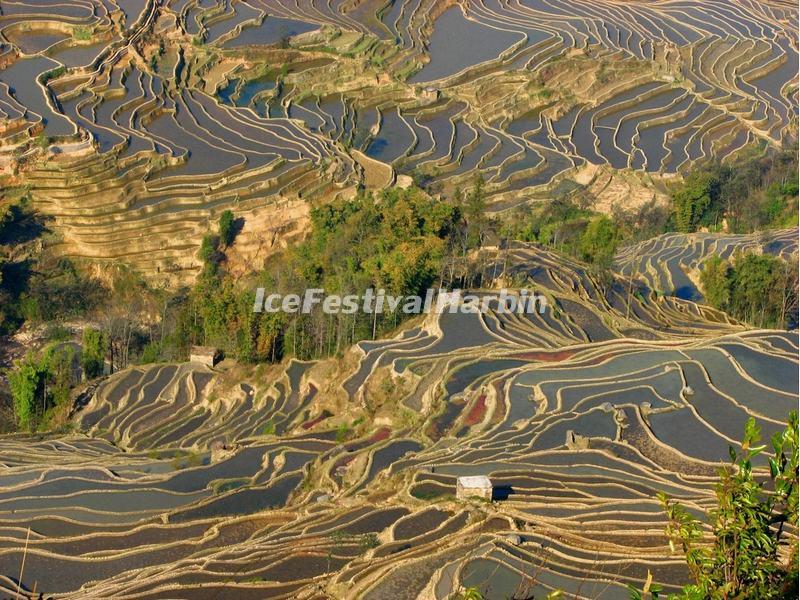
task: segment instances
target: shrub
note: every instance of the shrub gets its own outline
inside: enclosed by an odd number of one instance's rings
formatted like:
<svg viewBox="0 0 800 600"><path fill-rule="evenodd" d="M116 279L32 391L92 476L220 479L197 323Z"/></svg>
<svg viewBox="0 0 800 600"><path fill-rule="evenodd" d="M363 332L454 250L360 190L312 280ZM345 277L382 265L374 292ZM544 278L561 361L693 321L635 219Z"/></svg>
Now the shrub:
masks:
<svg viewBox="0 0 800 600"><path fill-rule="evenodd" d="M350 427L346 423L342 423L337 427L336 434L336 441L341 443L345 441L349 438L351 431Z"/></svg>
<svg viewBox="0 0 800 600"><path fill-rule="evenodd" d="M87 41L91 40L92 34L92 29L88 27L82 26L77 26L73 28L73 39L80 41Z"/></svg>
<svg viewBox="0 0 800 600"><path fill-rule="evenodd" d="M219 237L220 241L224 247L229 247L235 238L234 216L231 210L224 210L220 216L219 221Z"/></svg>
<svg viewBox="0 0 800 600"><path fill-rule="evenodd" d="M740 454L730 447L731 466L721 470L720 479L716 487L716 507L707 513L714 540L711 545L703 544L703 528L687 509L664 494L659 495L669 520L666 531L672 549L680 548L695 582L685 587L681 595L671 597L692 600L721 600L734 598L760 600L797 597L798 585L798 538L786 532L787 526L795 528L798 522L798 414L793 410L785 431L776 433L771 439L772 455L768 457L769 473L767 480L753 471L752 460L762 454L767 445L757 445L760 440L760 431L752 417L747 421ZM788 536L789 558L781 558L779 548ZM633 589L631 598L642 598L641 594Z"/></svg>
<svg viewBox="0 0 800 600"><path fill-rule="evenodd" d="M71 345L55 344L49 347L41 354L27 353L23 359L16 362L8 377L12 397L13 409L18 428L24 430L34 430L52 407L64 406L68 403L74 379L75 352Z"/></svg>
<svg viewBox="0 0 800 600"><path fill-rule="evenodd" d="M760 327L781 327L790 326L795 323L797 316L797 272L796 267L778 258L765 254L746 253L738 255L730 264L715 254L705 261L700 277L702 287L707 301L716 308L727 311L733 317Z"/></svg>
<svg viewBox="0 0 800 600"><path fill-rule="evenodd" d="M82 367L87 378L91 379L103 374L105 358L108 348L109 342L107 334L96 329L92 328L86 328L83 332L83 340Z"/></svg>
<svg viewBox="0 0 800 600"><path fill-rule="evenodd" d="M618 228L612 220L603 215L591 220L581 237L580 246L581 254L583 259L594 264L605 266L610 266L616 249L619 236Z"/></svg>
<svg viewBox="0 0 800 600"><path fill-rule="evenodd" d="M29 353L22 361L18 362L8 376L12 397L14 414L19 429L33 429L36 421L36 403L43 393L43 385L46 372L43 366Z"/></svg>

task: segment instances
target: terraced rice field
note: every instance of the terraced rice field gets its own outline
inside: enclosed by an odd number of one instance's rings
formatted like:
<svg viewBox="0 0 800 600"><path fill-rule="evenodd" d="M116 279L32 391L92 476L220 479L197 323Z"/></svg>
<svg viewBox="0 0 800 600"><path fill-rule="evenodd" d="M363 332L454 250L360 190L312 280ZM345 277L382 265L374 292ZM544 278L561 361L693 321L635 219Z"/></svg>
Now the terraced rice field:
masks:
<svg viewBox="0 0 800 600"><path fill-rule="evenodd" d="M392 166L391 174L412 174L427 185L452 190L481 173L498 211L537 194L543 197L566 180L599 178L610 168L666 179L707 158L724 159L756 142L777 147L797 137L798 9L790 3L737 0L634 2L523 0L519 2L418 0L339 2L256 0L44 0L32 3L10 0L0 10L0 167L32 184L35 206L54 217L65 255L108 261L126 260L149 278L181 283L192 278L200 266L194 254L209 223L227 207L267 227L243 232L251 245L280 248L275 238L292 239L307 223L308 201L350 195L371 176L357 152ZM36 136L51 138L47 160L25 169L27 141Z"/></svg>
<svg viewBox="0 0 800 600"><path fill-rule="evenodd" d="M447 312L414 321L393 338L360 342L341 361L287 362L232 380L227 372L189 363L132 367L107 378L72 416L72 433L0 436L0 596L12 598L272 598L447 599L464 587L477 587L485 598L540 597L559 589L576 598L628 598L627 584L642 585L649 573L672 592L689 580L684 560L669 552L657 492L665 491L696 512L712 507L718 468L752 416L767 435L779 430L797 400L798 332L750 330L702 302L697 282L706 257L751 250L797 259L797 229L765 235L669 234L618 251L610 281L601 281L581 263L523 244L486 252L484 282L502 274L545 295L548 308L536 314ZM0 5L0 171L4 183L30 186L34 207L52 219L54 252L71 258L130 265L149 280L170 286L191 282L201 267L196 249L222 211L231 209L246 222L235 247L254 266L305 234L310 206L412 178L433 194L448 194L482 175L493 212L581 187L629 201L628 183L649 197L702 160L727 160L750 145L777 148L797 142L798 10L794 3L739 0L586 1L582 0L334 0L4 0ZM492 503L456 499L456 478L488 474L495 487Z"/></svg>
<svg viewBox="0 0 800 600"><path fill-rule="evenodd" d="M488 599L563 589L578 598L627 598L626 584L641 585L649 572L672 591L689 578L684 562L669 552L656 492L665 491L696 511L711 507L718 467L752 415L766 435L778 430L797 399L798 333L745 330L710 308L650 290L641 278L628 293L629 276L619 273L605 296L581 265L524 245L487 259L501 261L551 301L542 314L444 312L408 328L392 339L363 342L350 351L347 370L334 386L320 376L324 363L293 362L234 384L222 373L192 364L134 367L107 378L74 416L75 434L32 437L17 435L0 438L0 584L8 597L30 598L34 589L63 598L416 598L422 594L445 600L461 586L477 586ZM385 381L392 381L398 404L347 441L337 439L336 415L324 408L337 398L346 406L368 406L386 393ZM496 500L489 504L454 499L457 476L489 474ZM747 239L701 236L711 247L753 243ZM669 252L669 237L637 254ZM28 535L21 593L16 579Z"/></svg>
<svg viewBox="0 0 800 600"><path fill-rule="evenodd" d="M622 274L645 279L649 287L660 292L689 300L700 300L702 296L692 275L696 275L704 260L714 254L729 261L736 252L759 252L781 257L788 260L798 252L797 230L793 229L779 231L746 235L684 234L666 234L620 251L616 259L618 269Z"/></svg>

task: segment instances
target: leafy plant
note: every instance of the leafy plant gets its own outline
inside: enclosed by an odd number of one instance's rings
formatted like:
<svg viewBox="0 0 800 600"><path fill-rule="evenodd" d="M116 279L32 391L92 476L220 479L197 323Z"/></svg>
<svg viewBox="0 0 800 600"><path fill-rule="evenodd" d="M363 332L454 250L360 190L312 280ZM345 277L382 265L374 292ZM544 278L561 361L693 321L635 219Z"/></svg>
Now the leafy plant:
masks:
<svg viewBox="0 0 800 600"><path fill-rule="evenodd" d="M795 265L776 257L766 254L745 253L736 255L733 261L729 262L714 254L704 262L700 278L704 293L708 302L716 308L726 311L735 318L752 324L759 327L791 327L796 319L796 310L798 301L797 290L797 270Z"/></svg>
<svg viewBox="0 0 800 600"><path fill-rule="evenodd" d="M653 600L658 600L660 596L661 586L652 582L652 575L648 569L648 574L646 582L641 591L634 586L628 584L629 596L630 600L645 600L650 597Z"/></svg>
<svg viewBox="0 0 800 600"><path fill-rule="evenodd" d="M92 34L91 28L83 26L77 26L73 28L73 39L80 41L87 41L91 40Z"/></svg>
<svg viewBox="0 0 800 600"><path fill-rule="evenodd" d="M234 226L234 216L231 210L226 210L221 213L219 220L219 238L224 247L229 247L233 241L236 234Z"/></svg>
<svg viewBox="0 0 800 600"><path fill-rule="evenodd" d="M275 425L270 418L264 425L261 432L263 436L272 435L275 433Z"/></svg>
<svg viewBox="0 0 800 600"><path fill-rule="evenodd" d="M376 547L380 545L380 542L376 533L374 532L369 532L361 535L359 539L359 546L361 553L365 553L371 549Z"/></svg>
<svg viewBox="0 0 800 600"><path fill-rule="evenodd" d="M39 364L31 355L27 355L24 359L16 364L16 368L9 374L8 378L12 396L14 414L20 429L32 429L35 422L37 396L41 395L41 390L46 372L43 365Z"/></svg>
<svg viewBox="0 0 800 600"><path fill-rule="evenodd" d="M337 427L336 434L336 441L340 443L346 441L350 437L351 431L350 427L346 423L342 423Z"/></svg>
<svg viewBox="0 0 800 600"><path fill-rule="evenodd" d="M658 495L669 518L666 532L673 550L680 548L695 582L683 588L682 594L670 597L691 600L726 600L730 599L755 600L797 597L798 583L798 539L793 535L787 540L786 524L796 527L798 520L798 414L793 410L786 429L771 438L772 455L768 457L769 475L766 479L754 473L752 461L768 447L757 443L761 441L760 430L752 417L747 421L740 453L730 448L731 466L721 470L720 479L716 487L717 506L707 514L713 537L713 544L705 545L702 525L687 509L664 494ZM789 560L781 556L778 549L788 542ZM643 598L639 593L634 590L630 598Z"/></svg>
<svg viewBox="0 0 800 600"><path fill-rule="evenodd" d="M28 352L23 359L15 362L14 368L7 374L12 397L13 410L19 429L32 430L43 423L49 415L49 411L54 407L66 406L70 398L70 392L74 383L75 352L73 346L57 343L51 345L41 353Z"/></svg>
<svg viewBox="0 0 800 600"><path fill-rule="evenodd" d="M105 358L109 343L107 334L99 330L92 328L86 328L83 332L83 341L82 364L86 378L91 379L100 375L104 372L103 371Z"/></svg>

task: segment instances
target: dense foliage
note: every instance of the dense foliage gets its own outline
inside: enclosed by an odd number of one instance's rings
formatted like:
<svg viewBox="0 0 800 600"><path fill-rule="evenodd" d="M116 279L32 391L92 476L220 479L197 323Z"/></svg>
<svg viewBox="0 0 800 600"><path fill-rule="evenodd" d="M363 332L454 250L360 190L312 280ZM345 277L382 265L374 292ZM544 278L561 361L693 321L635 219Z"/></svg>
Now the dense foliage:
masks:
<svg viewBox="0 0 800 600"><path fill-rule="evenodd" d="M153 289L134 272L119 265L97 279L63 258L44 253L9 252L33 242L46 230L33 212L24 193L13 204L0 205L0 334L14 331L21 323L48 324L86 320L81 366L88 379L100 375L107 360L114 371L133 363L185 359L191 344L212 345L243 362L277 361L288 355L306 359L338 354L353 342L380 336L399 325L403 317L399 311L327 315L317 306L310 315L253 312L254 287L285 295L322 287L327 294L362 294L367 288L382 289L393 295L419 295L429 287L478 287L483 284L482 246L504 246L512 240L533 242L587 262L601 287L610 280L610 267L617 247L669 231L727 227L734 231L791 225L797 218L797 158L791 153L761 153L745 156L732 165L707 164L696 169L674 188L672 212L652 202L635 211L615 210L610 217L592 211L594 200L585 190L568 189L547 202L522 205L509 216L488 217L484 182L478 178L466 191L456 190L450 199L433 198L417 188L386 190L312 208L310 234L304 242L272 259L267 267L244 281L235 281L226 271L227 254L243 222L230 211L221 212L216 228L203 238L199 253L204 268L194 287L175 291ZM797 273L786 262L768 255L747 254L725 261L714 256L704 263L700 282L709 303L754 326L791 327L797 320ZM51 404L42 390L45 378L40 363L31 359L18 364L15 381L18 421L30 424ZM31 398L44 398L36 412Z"/></svg>
<svg viewBox="0 0 800 600"><path fill-rule="evenodd" d="M781 228L798 225L798 158L795 150L776 153L767 153L757 150L741 157L732 164L710 163L696 168L672 192L673 209L672 220L668 227L680 232L692 232L702 228L719 231L725 222L728 231L739 233L751 232L760 229Z"/></svg>
<svg viewBox="0 0 800 600"><path fill-rule="evenodd" d="M235 227L234 216L232 210L226 210L221 213L218 224L220 241L224 247L230 246L234 239L236 234Z"/></svg>
<svg viewBox="0 0 800 600"><path fill-rule="evenodd" d="M768 482L754 471L753 461L763 455L766 445L759 445L760 432L753 418L748 419L740 453L730 448L731 466L722 469L716 488L716 507L708 512L708 523L713 537L712 544L704 544L704 530L700 522L683 506L665 495L659 495L668 517L666 532L674 552L679 549L685 558L694 582L672 598L684 600L762 600L798 597L798 538L787 527L796 528L798 521L798 415L793 411L786 429L774 435L771 441L772 453L767 459L769 470ZM646 592L657 599L659 588L651 585ZM642 593L632 590L632 599L642 598Z"/></svg>
<svg viewBox="0 0 800 600"><path fill-rule="evenodd" d="M69 259L45 254L39 251L41 236L46 233L46 228L40 217L31 209L29 196L18 192L14 202L0 203L0 335L11 333L26 321L32 323L52 323L83 316L105 302L107 298L103 286L96 280L79 271Z"/></svg>
<svg viewBox="0 0 800 600"><path fill-rule="evenodd" d="M29 355L15 365L15 369L8 376L13 402L13 408L18 427L22 429L30 429L35 421L37 397L42 396L41 388L44 374L39 363Z"/></svg>
<svg viewBox="0 0 800 600"><path fill-rule="evenodd" d="M21 294L20 303L22 314L26 320L36 323L57 322L83 316L104 303L108 299L107 291L99 281L80 272L69 259L63 258L56 260L41 261L30 275L26 290Z"/></svg>
<svg viewBox="0 0 800 600"><path fill-rule="evenodd" d="M86 328L83 332L83 350L81 358L81 364L87 378L93 378L103 374L105 360L109 345L108 337L106 333L94 328Z"/></svg>
<svg viewBox="0 0 800 600"><path fill-rule="evenodd" d="M590 211L588 199L581 197L560 196L550 202L534 207L527 205L519 207L502 232L504 237L535 243L606 268L610 266L617 247L622 238L622 228L618 222L606 216Z"/></svg>
<svg viewBox="0 0 800 600"><path fill-rule="evenodd" d="M418 190L390 189L377 196L362 194L351 200L342 200L314 208L311 213L312 228L309 238L257 276L257 283L272 292L283 294L302 294L305 289L322 288L328 294L362 294L367 288L380 289L398 295L416 294L442 279L445 258L455 251L459 231L462 238L472 235L479 240L480 234L453 204L435 201ZM189 294L183 308L191 318L177 317L177 342L210 344L223 348L229 355L245 361L276 360L286 354L306 358L329 355L356 341L377 335L398 323L399 315L389 313L324 315L318 305L311 314L257 313L253 311L253 291L236 286L219 267L224 261L211 239L200 253L207 266L196 287ZM474 203L476 194L473 190L466 198Z"/></svg>
<svg viewBox="0 0 800 600"><path fill-rule="evenodd" d="M41 228L30 209L28 195L23 195L13 200L0 196L0 335L7 334L19 327L24 320L20 305L20 295L24 290L24 283L27 279L30 266L28 258L20 255L19 249L26 240L37 235Z"/></svg>
<svg viewBox="0 0 800 600"><path fill-rule="evenodd" d="M716 172L696 171L688 176L684 182L672 195L675 227L679 232L690 232L695 231L701 226L718 228L722 212L720 200L720 177Z"/></svg>
<svg viewBox="0 0 800 600"><path fill-rule="evenodd" d="M798 302L797 290L798 278L796 265L770 255L750 253L736 255L730 263L715 255L704 261L700 279L707 302L713 306L727 312L735 318L759 327L783 328L796 325Z"/></svg>
<svg viewBox="0 0 800 600"><path fill-rule="evenodd" d="M75 348L68 344L55 343L40 353L29 352L15 366L8 376L12 395L14 414L19 428L24 430L33 429L45 419L49 410L55 407L67 407L70 399L70 390L79 377L76 367L76 355Z"/></svg>

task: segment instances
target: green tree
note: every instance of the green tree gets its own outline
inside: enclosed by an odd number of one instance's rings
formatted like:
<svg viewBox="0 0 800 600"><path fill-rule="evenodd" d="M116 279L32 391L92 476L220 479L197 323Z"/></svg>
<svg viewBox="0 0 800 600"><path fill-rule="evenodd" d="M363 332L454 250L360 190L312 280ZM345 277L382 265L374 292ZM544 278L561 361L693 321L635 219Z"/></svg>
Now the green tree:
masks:
<svg viewBox="0 0 800 600"><path fill-rule="evenodd" d="M99 281L79 272L77 268L69 259L63 258L57 260L49 259L40 261L36 271L32 276L21 298L22 312L27 320L38 322L50 322L85 316L97 308L107 297L107 291Z"/></svg>
<svg viewBox="0 0 800 600"><path fill-rule="evenodd" d="M75 350L70 344L54 344L45 351L43 359L43 366L46 371L47 381L47 401L56 406L62 406L70 401L70 392L74 383Z"/></svg>
<svg viewBox="0 0 800 600"><path fill-rule="evenodd" d="M216 276L219 271L219 267L224 258L224 256L220 250L220 240L219 236L209 233L203 237L199 251L199 256L203 264L203 275L208 276Z"/></svg>
<svg viewBox="0 0 800 600"><path fill-rule="evenodd" d="M231 210L225 210L220 215L218 224L219 230L219 238L222 245L226 248L230 246L235 237L235 221L234 216Z"/></svg>
<svg viewBox="0 0 800 600"><path fill-rule="evenodd" d="M8 378L12 396L14 413L19 429L33 429L36 423L37 403L43 402L44 384L47 372L45 367L32 353L28 353L21 361L16 362L13 370L9 373Z"/></svg>
<svg viewBox="0 0 800 600"><path fill-rule="evenodd" d="M703 262L703 270L700 275L701 285L708 303L715 307L726 311L736 319L747 322L755 326L782 328L796 324L798 295L797 290L798 279L796 267L796 261L792 263L767 254L744 253L736 255L730 263L715 255Z"/></svg>
<svg viewBox="0 0 800 600"><path fill-rule="evenodd" d="M705 171L692 172L680 187L672 193L675 227L680 232L691 232L696 230L701 221L708 223L712 214L716 216L716 202L718 198L720 182L714 173Z"/></svg>
<svg viewBox="0 0 800 600"><path fill-rule="evenodd" d="M673 549L680 548L694 580L678 597L690 600L762 600L798 597L798 540L795 534L787 532L787 526L797 527L798 518L798 412L792 411L785 431L774 434L771 440L772 452L767 461L769 468L768 478L755 474L752 461L763 454L766 445L760 445L760 432L753 418L748 419L740 452L730 449L731 466L722 469L716 489L716 507L707 514L713 537L712 544L703 544L703 528L687 509L664 494L659 495L668 517L666 532ZM788 541L790 555L788 560L779 554L779 547Z"/></svg>
<svg viewBox="0 0 800 600"><path fill-rule="evenodd" d="M380 543L377 533L373 532L369 532L363 534L358 538L359 548L362 554L367 552L371 549L378 547Z"/></svg>
<svg viewBox="0 0 800 600"><path fill-rule="evenodd" d="M105 358L108 350L109 342L108 337L106 333L94 328L87 328L83 330L82 347L82 356L81 363L85 374L88 380L103 374Z"/></svg>
<svg viewBox="0 0 800 600"><path fill-rule="evenodd" d="M344 295L362 293L366 288L383 289L391 295L421 295L436 282L458 277L452 256L462 254L467 224L462 218L461 206L433 199L417 188L406 189L391 188L374 195L363 192L351 199L336 201L311 209L311 233L305 241L288 253L288 260L272 272L265 288L286 294L302 292L306 288L324 288L326 293ZM316 306L311 314L293 316L286 324L281 340L286 353L306 359L336 353L346 344L377 335L397 325L402 316L396 311L327 315Z"/></svg>
<svg viewBox="0 0 800 600"><path fill-rule="evenodd" d="M735 317L757 326L768 327L785 327L787 320L797 309L797 272L795 267L776 257L765 254L746 253L735 257L730 275L730 312Z"/></svg>
<svg viewBox="0 0 800 600"><path fill-rule="evenodd" d="M715 227L721 225L724 217L729 231L745 233L765 228L778 228L794 226L798 221L798 160L796 148L778 151L766 148L762 145L754 145L739 154L734 162L725 164L711 162L699 165L686 178L684 182L673 190L673 204L672 225L677 231L691 232L702 226Z"/></svg>
<svg viewBox="0 0 800 600"><path fill-rule="evenodd" d="M617 225L604 214L591 220L580 238L580 251L583 259L594 264L610 268L619 238L619 231Z"/></svg>
<svg viewBox="0 0 800 600"><path fill-rule="evenodd" d="M484 600L483 596L477 587L467 587L457 596L458 600Z"/></svg>
<svg viewBox="0 0 800 600"><path fill-rule="evenodd" d="M517 207L506 225L503 235L506 239L515 239L531 242L535 242L582 259L581 242L590 220L600 216L587 209L589 201L561 194L549 202L534 207L528 206Z"/></svg>
<svg viewBox="0 0 800 600"><path fill-rule="evenodd" d="M700 281L706 301L713 307L723 310L727 309L730 299L730 281L729 277L730 266L727 261L714 254L703 263L703 269L700 274Z"/></svg>
<svg viewBox="0 0 800 600"><path fill-rule="evenodd" d="M474 248L482 246L490 227L490 221L486 215L486 199L485 182L481 176L477 176L474 181L472 189L467 194L464 201L463 213L467 224L466 239L466 244L467 248Z"/></svg>
<svg viewBox="0 0 800 600"><path fill-rule="evenodd" d="M219 243L219 238L212 234L206 234L202 239L199 252L199 256L204 263L208 263L212 261L218 251Z"/></svg>

